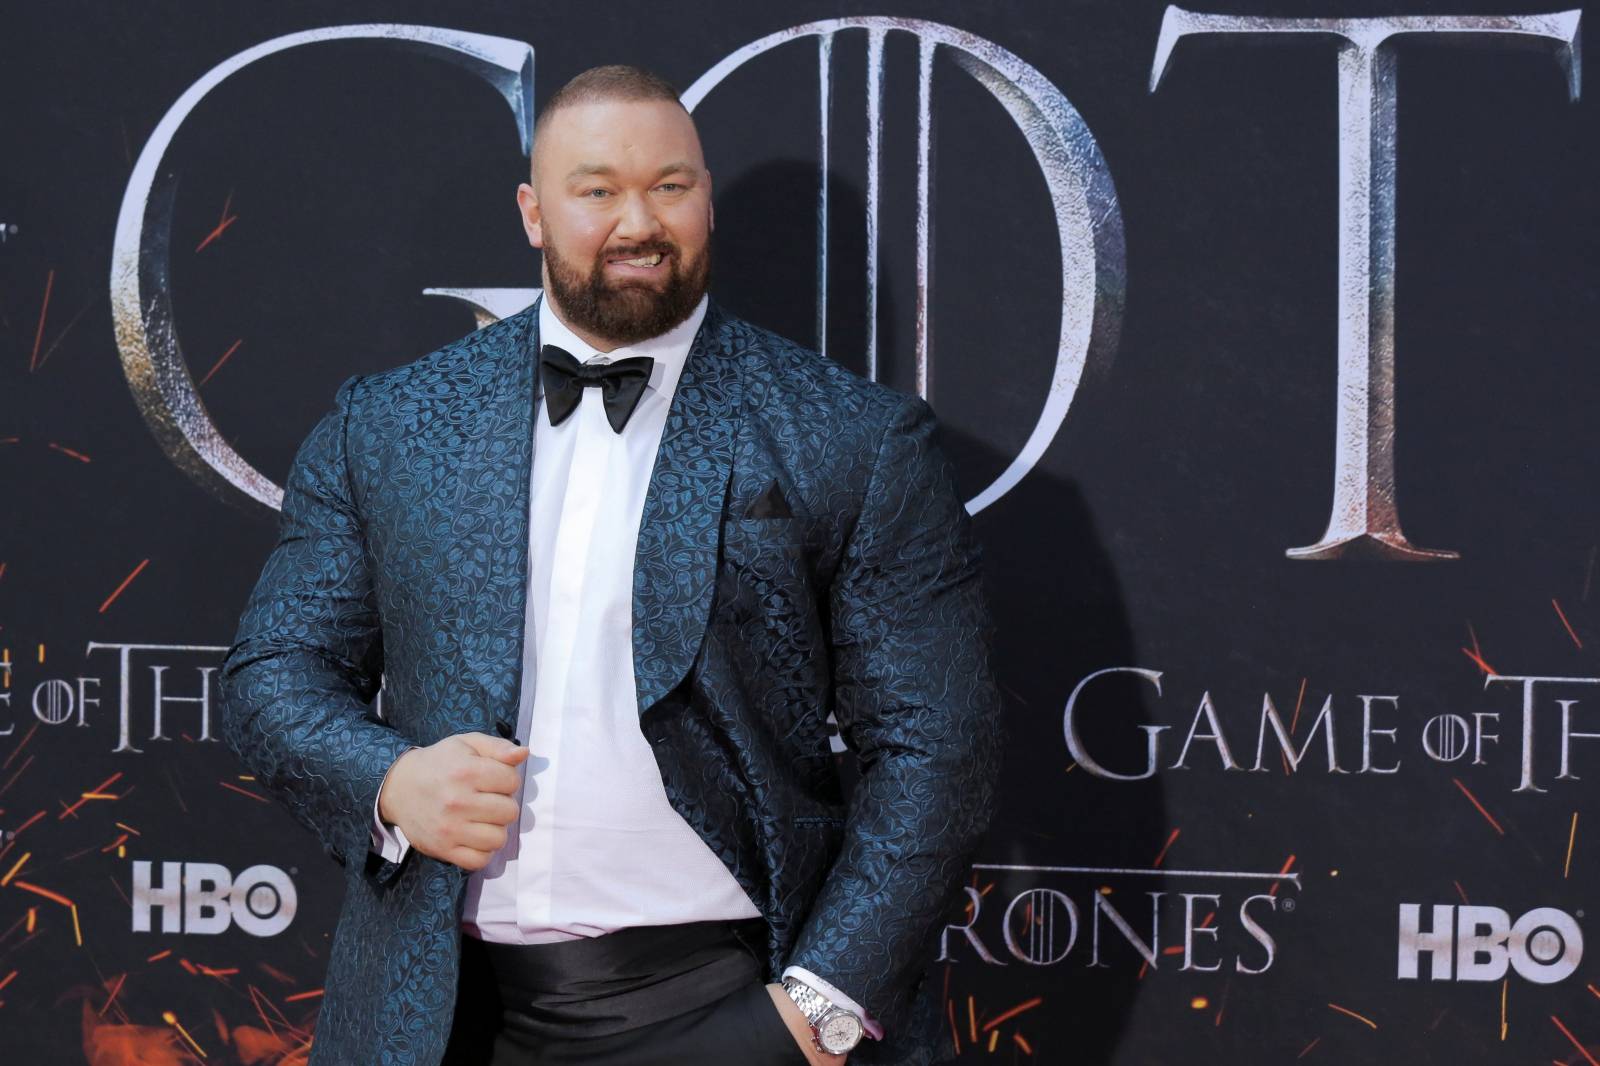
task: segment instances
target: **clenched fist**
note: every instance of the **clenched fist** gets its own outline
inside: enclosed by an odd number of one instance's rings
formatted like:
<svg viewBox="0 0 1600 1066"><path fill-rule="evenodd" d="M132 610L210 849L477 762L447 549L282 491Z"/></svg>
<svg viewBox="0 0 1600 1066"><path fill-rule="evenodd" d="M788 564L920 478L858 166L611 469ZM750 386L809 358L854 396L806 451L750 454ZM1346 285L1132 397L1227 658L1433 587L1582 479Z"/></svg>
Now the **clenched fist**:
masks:
<svg viewBox="0 0 1600 1066"><path fill-rule="evenodd" d="M394 762L379 793L378 814L385 823L398 826L414 849L472 872L483 868L508 839L507 826L517 821L520 807L514 797L523 776L518 768L529 755L525 746L479 732L451 735L432 745L406 751Z"/></svg>

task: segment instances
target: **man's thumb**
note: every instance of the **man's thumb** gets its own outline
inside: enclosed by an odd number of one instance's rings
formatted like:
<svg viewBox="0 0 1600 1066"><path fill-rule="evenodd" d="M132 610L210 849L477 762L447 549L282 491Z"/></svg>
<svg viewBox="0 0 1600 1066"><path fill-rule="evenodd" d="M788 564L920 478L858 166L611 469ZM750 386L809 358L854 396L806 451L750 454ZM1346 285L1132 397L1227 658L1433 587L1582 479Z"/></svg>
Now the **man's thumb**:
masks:
<svg viewBox="0 0 1600 1066"><path fill-rule="evenodd" d="M499 740L497 746L491 755L510 766L518 765L530 754L525 746L506 740Z"/></svg>
<svg viewBox="0 0 1600 1066"><path fill-rule="evenodd" d="M467 743L477 755L501 760L510 765L517 765L526 755L525 747L500 737L478 732L457 734L458 739Z"/></svg>

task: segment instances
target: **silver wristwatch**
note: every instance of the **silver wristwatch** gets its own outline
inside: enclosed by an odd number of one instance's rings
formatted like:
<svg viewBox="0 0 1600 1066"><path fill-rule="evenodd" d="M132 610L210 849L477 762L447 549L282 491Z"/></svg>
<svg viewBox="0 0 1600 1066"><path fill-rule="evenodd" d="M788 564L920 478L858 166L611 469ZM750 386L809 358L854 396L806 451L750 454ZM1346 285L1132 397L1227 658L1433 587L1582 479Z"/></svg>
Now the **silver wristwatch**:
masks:
<svg viewBox="0 0 1600 1066"><path fill-rule="evenodd" d="M810 1022L814 1043L818 1049L828 1054L841 1055L853 1049L863 1036L862 1022L857 1015L835 1004L815 989L793 977L785 977L782 982L783 988Z"/></svg>

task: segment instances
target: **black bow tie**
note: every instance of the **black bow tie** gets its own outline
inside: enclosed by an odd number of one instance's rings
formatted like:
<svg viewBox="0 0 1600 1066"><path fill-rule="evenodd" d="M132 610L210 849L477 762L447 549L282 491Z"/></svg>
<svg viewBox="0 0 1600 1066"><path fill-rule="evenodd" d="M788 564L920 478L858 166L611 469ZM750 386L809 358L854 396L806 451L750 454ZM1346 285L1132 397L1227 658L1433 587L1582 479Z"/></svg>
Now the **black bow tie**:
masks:
<svg viewBox="0 0 1600 1066"><path fill-rule="evenodd" d="M576 409L586 387L595 386L601 388L606 417L614 431L620 434L648 384L654 360L648 357L632 357L601 364L581 364L572 354L553 344L542 346L540 372L547 412L552 426L560 424Z"/></svg>

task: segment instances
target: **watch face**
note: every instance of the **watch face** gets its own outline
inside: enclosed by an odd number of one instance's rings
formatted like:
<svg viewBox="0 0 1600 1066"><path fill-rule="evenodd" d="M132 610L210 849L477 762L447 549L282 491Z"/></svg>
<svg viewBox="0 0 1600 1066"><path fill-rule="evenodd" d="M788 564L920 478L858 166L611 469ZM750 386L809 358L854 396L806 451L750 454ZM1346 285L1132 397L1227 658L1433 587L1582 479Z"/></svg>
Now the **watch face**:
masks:
<svg viewBox="0 0 1600 1066"><path fill-rule="evenodd" d="M858 1019L848 1012L837 1011L821 1020L819 1027L819 1042L825 1050L831 1054L840 1054L851 1050L858 1042L862 1033L862 1028Z"/></svg>

